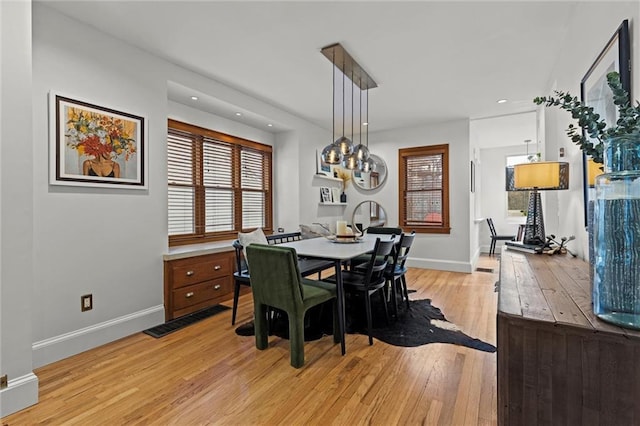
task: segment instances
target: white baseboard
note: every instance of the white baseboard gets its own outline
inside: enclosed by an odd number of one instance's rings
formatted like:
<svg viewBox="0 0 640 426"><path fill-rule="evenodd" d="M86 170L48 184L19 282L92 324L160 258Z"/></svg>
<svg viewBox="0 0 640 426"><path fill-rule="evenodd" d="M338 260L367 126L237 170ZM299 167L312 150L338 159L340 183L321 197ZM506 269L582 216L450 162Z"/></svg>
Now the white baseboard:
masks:
<svg viewBox="0 0 640 426"><path fill-rule="evenodd" d="M407 260L407 266L412 267L426 269L433 269L453 272L472 273L473 270L471 262L450 261L433 259L415 258L409 258Z"/></svg>
<svg viewBox="0 0 640 426"><path fill-rule="evenodd" d="M164 323L164 305L160 305L74 331L33 343L32 347L33 357L33 368L37 368L68 357L116 340L157 325Z"/></svg>
<svg viewBox="0 0 640 426"><path fill-rule="evenodd" d="M472 271L475 271L476 265L478 260L481 253L481 249L482 248L478 247L472 257L471 261L471 265Z"/></svg>
<svg viewBox="0 0 640 426"><path fill-rule="evenodd" d="M38 377L32 372L28 374L14 379L8 379L8 386L0 391L0 419L6 416L38 403Z"/></svg>

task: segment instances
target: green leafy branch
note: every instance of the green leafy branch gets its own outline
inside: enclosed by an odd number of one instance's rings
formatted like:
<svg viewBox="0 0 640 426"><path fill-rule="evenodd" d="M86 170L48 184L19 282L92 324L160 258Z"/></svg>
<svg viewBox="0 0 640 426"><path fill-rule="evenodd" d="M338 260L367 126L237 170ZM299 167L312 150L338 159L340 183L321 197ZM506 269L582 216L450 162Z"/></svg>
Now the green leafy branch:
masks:
<svg viewBox="0 0 640 426"><path fill-rule="evenodd" d="M618 109L619 117L615 125L608 128L604 119L594 111L593 107L583 105L578 98L562 91L554 91L555 96L543 97L537 97L532 101L538 105L556 106L569 112L578 125L570 124L565 132L574 144L579 146L582 151L593 158L596 163L603 163L602 153L603 147L602 142L607 138L635 133L640 133L640 102L635 107L631 106L628 93L623 89L618 72L609 72L607 76L607 82L613 94L614 103Z"/></svg>

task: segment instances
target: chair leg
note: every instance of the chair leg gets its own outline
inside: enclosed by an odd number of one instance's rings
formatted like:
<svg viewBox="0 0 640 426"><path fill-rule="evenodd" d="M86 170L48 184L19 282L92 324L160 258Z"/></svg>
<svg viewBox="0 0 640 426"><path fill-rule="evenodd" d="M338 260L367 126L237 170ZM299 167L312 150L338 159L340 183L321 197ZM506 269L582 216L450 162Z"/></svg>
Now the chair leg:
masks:
<svg viewBox="0 0 640 426"><path fill-rule="evenodd" d="M232 325L235 325L239 295L240 289L240 284L237 280L235 283L234 294L233 304L232 317Z"/></svg>
<svg viewBox="0 0 640 426"><path fill-rule="evenodd" d="M404 274L402 275L401 275L400 279L402 287L401 291L405 292L404 293L404 296L407 309L411 308L410 307L409 300L407 283L406 282L406 278Z"/></svg>
<svg viewBox="0 0 640 426"><path fill-rule="evenodd" d="M384 291L382 291L381 294L381 296L383 303L385 311L386 323L388 327L389 324L389 315L387 303L386 298L384 295Z"/></svg>
<svg viewBox="0 0 640 426"><path fill-rule="evenodd" d="M254 330L256 343L256 347L260 350L265 350L268 346L268 334L267 313L267 309L266 305L258 302L254 299Z"/></svg>
<svg viewBox="0 0 640 426"><path fill-rule="evenodd" d="M373 346L372 329L372 319L371 306L370 295L368 291L365 291L364 295L365 299L365 305L367 318L368 330L369 344Z"/></svg>
<svg viewBox="0 0 640 426"><path fill-rule="evenodd" d="M297 317L290 313L287 313L289 321L290 358L291 367L298 368L304 366L304 313Z"/></svg>
<svg viewBox="0 0 640 426"><path fill-rule="evenodd" d="M398 313L397 298L397 294L396 281L395 277L389 280L389 281L391 289L391 295L393 306L394 314L397 318Z"/></svg>

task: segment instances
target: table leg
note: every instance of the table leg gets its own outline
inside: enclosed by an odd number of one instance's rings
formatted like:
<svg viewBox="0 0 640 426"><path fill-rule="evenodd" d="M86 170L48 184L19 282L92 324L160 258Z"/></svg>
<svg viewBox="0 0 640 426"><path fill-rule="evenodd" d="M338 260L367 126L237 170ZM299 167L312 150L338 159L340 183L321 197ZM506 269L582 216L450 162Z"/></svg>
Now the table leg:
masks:
<svg viewBox="0 0 640 426"><path fill-rule="evenodd" d="M341 270L341 261L336 259L335 264L336 287L337 299L337 304L340 333L341 349L342 355L345 355L346 351L345 340L345 308L344 293L342 277Z"/></svg>

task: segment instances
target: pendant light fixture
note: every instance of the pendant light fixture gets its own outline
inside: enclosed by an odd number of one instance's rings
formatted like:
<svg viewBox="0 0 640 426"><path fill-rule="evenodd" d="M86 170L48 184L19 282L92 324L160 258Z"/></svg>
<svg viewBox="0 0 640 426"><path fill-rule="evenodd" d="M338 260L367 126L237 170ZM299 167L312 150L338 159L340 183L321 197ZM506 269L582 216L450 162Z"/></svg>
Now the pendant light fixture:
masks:
<svg viewBox="0 0 640 426"><path fill-rule="evenodd" d="M346 75L343 71L342 76L342 136L334 141L334 144L339 147L344 159L344 157L351 155L353 152L353 145L352 140L346 137L345 132L346 110L345 99L346 95L345 90L345 83ZM344 62L343 67L344 69ZM335 64L334 67L335 70Z"/></svg>
<svg viewBox="0 0 640 426"><path fill-rule="evenodd" d="M333 66L333 126L332 143L324 148L321 155L322 162L331 165L336 165L340 164L345 168L353 170L360 169L369 156L368 146L362 145L362 130L360 130L360 143L354 149L354 100L355 84L362 92L378 86L375 82L339 43L322 48L321 52L330 60ZM342 72L342 135L335 140L336 116L336 88L335 79L336 68ZM347 137L345 133L346 111L346 104L345 81L348 75L352 85L351 100L352 104L351 111L351 139ZM360 101L360 111L362 108L362 101ZM362 118L359 125L362 126Z"/></svg>
<svg viewBox="0 0 640 426"><path fill-rule="evenodd" d="M352 70L351 79L351 140L352 144L351 148L351 152L349 155L345 155L343 159L342 166L349 170L353 170L358 169L358 161L359 161L357 153L354 150L353 144L354 136L354 123L355 119L354 112L354 93L353 72Z"/></svg>
<svg viewBox="0 0 640 426"><path fill-rule="evenodd" d="M363 145L362 140L363 127L362 116L362 96L363 92L368 93L367 91L360 90L359 103L359 112L360 110L359 119L359 145L355 146L354 150L358 163L358 168L362 170L362 163L369 159L370 153L367 146ZM367 105L367 115L368 113L368 103ZM368 102L368 95L367 97L367 104Z"/></svg>
<svg viewBox="0 0 640 426"><path fill-rule="evenodd" d="M339 145L334 144L336 143L331 143L324 148L321 154L321 159L323 163L331 165L340 165L343 159L343 155ZM333 89L332 98L332 105L333 109L332 120L332 142L335 137L335 84L336 76L335 55L335 51L333 51L331 60L333 65L333 80L332 85Z"/></svg>
<svg viewBox="0 0 640 426"><path fill-rule="evenodd" d="M365 91L366 97L366 117L365 122L361 124L365 127L366 135L366 159L359 161L359 170L366 173L370 172L375 171L377 164L370 156L370 152L368 148L368 130L369 126L368 115L369 108L368 95L368 91L369 90Z"/></svg>

